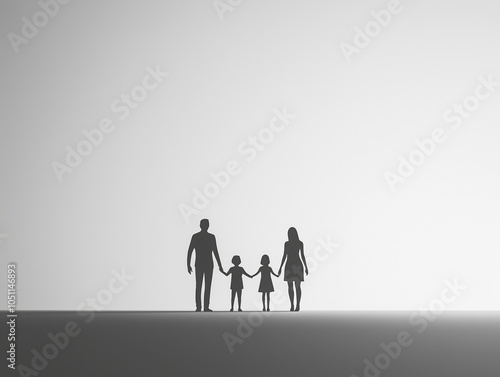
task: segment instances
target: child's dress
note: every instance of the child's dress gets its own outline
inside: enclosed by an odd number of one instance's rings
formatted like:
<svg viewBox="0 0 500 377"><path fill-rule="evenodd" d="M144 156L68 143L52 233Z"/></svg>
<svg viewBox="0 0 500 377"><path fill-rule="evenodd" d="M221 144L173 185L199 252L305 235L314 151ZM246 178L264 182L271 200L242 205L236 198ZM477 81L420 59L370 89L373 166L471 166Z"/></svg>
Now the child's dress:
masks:
<svg viewBox="0 0 500 377"><path fill-rule="evenodd" d="M232 266L228 271L229 274L231 274L231 284L230 289L235 290L239 290L243 289L243 281L242 277L244 269L242 267L238 266Z"/></svg>
<svg viewBox="0 0 500 377"><path fill-rule="evenodd" d="M271 267L267 266L261 266L259 270L259 271L261 275L261 279L258 292L274 292L274 289L271 276Z"/></svg>

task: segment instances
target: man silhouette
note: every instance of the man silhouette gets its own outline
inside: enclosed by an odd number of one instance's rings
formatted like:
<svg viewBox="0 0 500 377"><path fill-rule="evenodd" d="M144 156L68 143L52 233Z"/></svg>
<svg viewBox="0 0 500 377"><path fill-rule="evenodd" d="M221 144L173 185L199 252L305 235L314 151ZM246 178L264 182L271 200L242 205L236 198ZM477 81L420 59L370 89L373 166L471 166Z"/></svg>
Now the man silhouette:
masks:
<svg viewBox="0 0 500 377"><path fill-rule="evenodd" d="M191 256L194 249L196 253L195 267L196 287L196 311L201 311L201 292L203 277L205 280L204 305L204 311L209 312L213 311L209 307L211 285L213 270L213 262L212 253L214 254L220 270L222 273L223 271L217 248L215 236L207 231L209 227L209 219L202 219L200 222L201 231L193 235L188 249L187 260L188 273L191 274L192 270L191 265Z"/></svg>

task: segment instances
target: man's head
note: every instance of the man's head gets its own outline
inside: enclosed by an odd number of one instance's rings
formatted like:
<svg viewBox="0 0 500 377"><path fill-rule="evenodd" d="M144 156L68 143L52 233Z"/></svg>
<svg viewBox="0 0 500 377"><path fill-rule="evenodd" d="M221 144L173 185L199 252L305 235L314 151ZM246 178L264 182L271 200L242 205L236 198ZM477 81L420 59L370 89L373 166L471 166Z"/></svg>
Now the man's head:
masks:
<svg viewBox="0 0 500 377"><path fill-rule="evenodd" d="M207 231L209 227L209 220L207 219L202 219L200 222L200 227L202 230L203 231Z"/></svg>

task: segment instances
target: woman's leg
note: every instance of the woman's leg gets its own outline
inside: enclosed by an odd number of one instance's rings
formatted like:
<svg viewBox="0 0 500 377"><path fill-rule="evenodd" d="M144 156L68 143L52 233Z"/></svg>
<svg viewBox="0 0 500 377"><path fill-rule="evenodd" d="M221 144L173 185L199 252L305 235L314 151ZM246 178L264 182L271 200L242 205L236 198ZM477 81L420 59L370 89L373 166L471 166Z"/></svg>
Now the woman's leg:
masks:
<svg viewBox="0 0 500 377"><path fill-rule="evenodd" d="M299 311L300 309L301 291L301 281L296 281L295 284L296 293L297 297L297 304L295 310L295 311Z"/></svg>
<svg viewBox="0 0 500 377"><path fill-rule="evenodd" d="M292 281L288 281L288 289L289 297L291 305L290 311L294 311L294 296L293 283Z"/></svg>
<svg viewBox="0 0 500 377"><path fill-rule="evenodd" d="M230 311L233 311L234 303L235 296L236 292L236 290L231 290L231 307Z"/></svg>
<svg viewBox="0 0 500 377"><path fill-rule="evenodd" d="M266 310L265 305L265 292L262 292L262 299L263 311L264 311Z"/></svg>
<svg viewBox="0 0 500 377"><path fill-rule="evenodd" d="M267 292L267 311L270 311L270 292Z"/></svg>
<svg viewBox="0 0 500 377"><path fill-rule="evenodd" d="M238 307L239 309L237 310L241 311L241 299L242 291L240 288L238 291L237 289L238 303Z"/></svg>

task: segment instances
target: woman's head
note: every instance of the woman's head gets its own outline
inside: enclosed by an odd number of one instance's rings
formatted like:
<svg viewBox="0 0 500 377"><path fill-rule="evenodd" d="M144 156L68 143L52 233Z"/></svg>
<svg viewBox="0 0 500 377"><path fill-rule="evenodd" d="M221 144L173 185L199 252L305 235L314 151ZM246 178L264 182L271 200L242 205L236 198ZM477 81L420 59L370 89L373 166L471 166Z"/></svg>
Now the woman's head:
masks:
<svg viewBox="0 0 500 377"><path fill-rule="evenodd" d="M233 265L237 266L241 263L241 259L240 256L236 255L234 257L233 255L232 261Z"/></svg>
<svg viewBox="0 0 500 377"><path fill-rule="evenodd" d="M261 259L260 263L264 266L268 266L270 263L270 259L268 255L264 254Z"/></svg>
<svg viewBox="0 0 500 377"><path fill-rule="evenodd" d="M300 241L299 238L298 233L296 229L297 228L291 227L288 230L288 240L293 242L294 241Z"/></svg>

